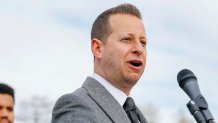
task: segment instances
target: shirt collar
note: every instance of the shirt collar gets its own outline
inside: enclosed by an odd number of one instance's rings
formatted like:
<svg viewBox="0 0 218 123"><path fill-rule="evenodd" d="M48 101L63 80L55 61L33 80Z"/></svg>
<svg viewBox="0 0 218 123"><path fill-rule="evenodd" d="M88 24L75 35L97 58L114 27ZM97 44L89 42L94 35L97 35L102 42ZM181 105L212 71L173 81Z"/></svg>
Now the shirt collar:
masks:
<svg viewBox="0 0 218 123"><path fill-rule="evenodd" d="M125 93L114 86L109 82L99 75L95 73L93 73L92 77L102 84L111 94L119 103L122 107L125 102L127 98L127 95Z"/></svg>

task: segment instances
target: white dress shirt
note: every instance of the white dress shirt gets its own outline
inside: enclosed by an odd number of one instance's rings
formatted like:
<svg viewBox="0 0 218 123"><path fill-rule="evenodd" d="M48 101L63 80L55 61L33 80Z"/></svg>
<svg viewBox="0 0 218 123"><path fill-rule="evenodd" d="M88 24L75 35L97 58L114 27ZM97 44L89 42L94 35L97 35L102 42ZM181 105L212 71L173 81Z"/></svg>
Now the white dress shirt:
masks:
<svg viewBox="0 0 218 123"><path fill-rule="evenodd" d="M125 102L128 96L122 91L117 88L114 86L109 82L99 75L95 73L94 72L92 77L102 84L111 94L119 103L122 107Z"/></svg>
<svg viewBox="0 0 218 123"><path fill-rule="evenodd" d="M102 84L111 94L119 103L122 107L123 106L128 96L122 91L117 88L114 86L109 82L99 75L95 73L93 73L92 77ZM129 97L131 95L130 93ZM139 123L141 122L139 121L138 121Z"/></svg>

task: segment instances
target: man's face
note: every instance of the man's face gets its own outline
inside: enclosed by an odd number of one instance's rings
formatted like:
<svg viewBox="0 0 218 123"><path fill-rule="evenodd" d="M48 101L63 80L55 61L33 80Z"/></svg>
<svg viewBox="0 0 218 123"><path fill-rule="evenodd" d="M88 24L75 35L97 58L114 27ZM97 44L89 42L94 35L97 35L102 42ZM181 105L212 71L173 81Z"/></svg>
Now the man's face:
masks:
<svg viewBox="0 0 218 123"><path fill-rule="evenodd" d="M8 94L0 94L0 123L13 123L14 119L14 113L13 108L14 110L14 101L12 97L13 96L11 96Z"/></svg>
<svg viewBox="0 0 218 123"><path fill-rule="evenodd" d="M103 74L106 79L116 86L120 88L133 87L138 80L141 76L143 74L146 62L146 42L147 42L145 33L144 26L141 20L134 16L126 14L117 14L110 16L109 20L111 29L111 33L108 38L105 44L103 44L101 62L104 73Z"/></svg>

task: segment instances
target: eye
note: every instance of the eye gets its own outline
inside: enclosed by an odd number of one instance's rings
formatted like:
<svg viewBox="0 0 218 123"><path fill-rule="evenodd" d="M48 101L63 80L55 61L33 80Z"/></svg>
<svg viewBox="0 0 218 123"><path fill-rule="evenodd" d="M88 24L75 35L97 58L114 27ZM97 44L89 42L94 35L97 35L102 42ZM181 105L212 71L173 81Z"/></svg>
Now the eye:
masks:
<svg viewBox="0 0 218 123"><path fill-rule="evenodd" d="M144 48L147 44L147 42L145 40L140 40L140 42Z"/></svg>
<svg viewBox="0 0 218 123"><path fill-rule="evenodd" d="M9 112L13 112L13 107L7 107L7 109Z"/></svg>
<svg viewBox="0 0 218 123"><path fill-rule="evenodd" d="M121 39L122 41L127 42L131 41L131 37L125 37Z"/></svg>

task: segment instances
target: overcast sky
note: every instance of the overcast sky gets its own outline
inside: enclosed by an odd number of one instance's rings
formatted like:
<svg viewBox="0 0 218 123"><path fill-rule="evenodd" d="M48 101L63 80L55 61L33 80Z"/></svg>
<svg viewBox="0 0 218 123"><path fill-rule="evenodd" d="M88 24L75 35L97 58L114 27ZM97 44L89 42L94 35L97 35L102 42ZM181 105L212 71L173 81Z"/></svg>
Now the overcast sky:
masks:
<svg viewBox="0 0 218 123"><path fill-rule="evenodd" d="M69 93L80 87L87 76L91 76L93 72L93 58L90 49L90 32L93 21L102 11L115 6L121 3L128 2L137 6L140 10L142 14L148 38L147 53L148 56L146 70L136 86L132 89L132 94L135 99L137 104L142 106L149 103L161 109L163 112L185 110L185 113L189 113L186 108L186 103L190 100L186 95L179 87L177 81L177 74L181 69L186 68L192 70L198 78L199 85L202 93L206 98L213 114L218 118L218 99L216 95L218 92L218 33L218 0L134 0L130 1L118 0L110 2L109 1L95 0L90 1L86 0L75 1L65 0L15 0L11 1L5 0L0 0L0 80L13 86L16 90L16 97L18 101L28 98L34 95L46 95L54 100L66 93Z"/></svg>

